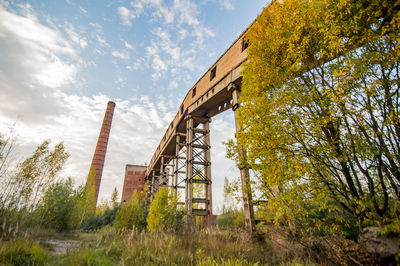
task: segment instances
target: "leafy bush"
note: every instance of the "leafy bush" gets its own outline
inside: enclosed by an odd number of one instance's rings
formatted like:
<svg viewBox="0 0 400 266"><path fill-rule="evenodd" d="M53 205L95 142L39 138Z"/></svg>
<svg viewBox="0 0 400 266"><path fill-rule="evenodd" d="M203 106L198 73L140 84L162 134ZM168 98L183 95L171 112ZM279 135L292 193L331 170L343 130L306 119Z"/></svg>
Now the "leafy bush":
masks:
<svg viewBox="0 0 400 266"><path fill-rule="evenodd" d="M73 184L71 179L64 181L62 180L56 183L51 185L44 195L41 201L37 210L37 214L41 216L42 223L45 227L50 228L56 229L58 231L64 231L70 229L70 221L72 212L75 206L75 192L73 188Z"/></svg>
<svg viewBox="0 0 400 266"><path fill-rule="evenodd" d="M146 228L147 208L145 202L140 201L136 190L134 190L131 199L126 203L121 205L120 210L116 214L114 225L115 228L123 228L130 229L134 228L140 232Z"/></svg>
<svg viewBox="0 0 400 266"><path fill-rule="evenodd" d="M395 237L399 237L400 235L400 219L393 219L387 224L379 234L381 236Z"/></svg>
<svg viewBox="0 0 400 266"><path fill-rule="evenodd" d="M89 218L81 224L81 229L85 231L95 231L107 225L112 225L116 217L117 212L121 209L119 206L114 207L116 208L111 209L107 209L101 214L94 215Z"/></svg>
<svg viewBox="0 0 400 266"><path fill-rule="evenodd" d="M38 245L40 244L30 242L26 240L19 239L15 239L8 242L0 241L0 251L1 249L0 257L1 265L45 265L49 258L49 256L43 248Z"/></svg>
<svg viewBox="0 0 400 266"><path fill-rule="evenodd" d="M183 218L184 212L176 209L176 199L173 195L171 190L170 192L167 188L161 188L157 193L149 208L149 214L147 218L148 230L152 232L173 231L177 231L181 227Z"/></svg>

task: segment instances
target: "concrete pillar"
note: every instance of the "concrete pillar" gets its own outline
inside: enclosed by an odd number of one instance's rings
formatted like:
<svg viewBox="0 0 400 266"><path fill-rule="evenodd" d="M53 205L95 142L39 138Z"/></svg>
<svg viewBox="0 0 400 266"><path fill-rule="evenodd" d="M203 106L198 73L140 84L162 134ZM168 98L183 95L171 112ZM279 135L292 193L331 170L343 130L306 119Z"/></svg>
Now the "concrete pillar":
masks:
<svg viewBox="0 0 400 266"><path fill-rule="evenodd" d="M107 148L110 132L115 105L115 103L109 100L105 114L100 132L97 143L92 161L90 168L89 173L94 169L96 170L95 179L95 193L96 205L97 203L99 191L102 175L104 164Z"/></svg>
<svg viewBox="0 0 400 266"><path fill-rule="evenodd" d="M242 193L243 199L246 229L249 232L253 232L255 229L255 222L254 209L252 201L252 193L251 189L250 180L249 169L245 167L246 163L246 151L242 148L239 155L240 157L240 171L241 177ZM239 88L235 87L232 92L232 96L234 105L236 111L239 106ZM242 126L238 120L235 112L235 116L236 132L238 133L242 130Z"/></svg>

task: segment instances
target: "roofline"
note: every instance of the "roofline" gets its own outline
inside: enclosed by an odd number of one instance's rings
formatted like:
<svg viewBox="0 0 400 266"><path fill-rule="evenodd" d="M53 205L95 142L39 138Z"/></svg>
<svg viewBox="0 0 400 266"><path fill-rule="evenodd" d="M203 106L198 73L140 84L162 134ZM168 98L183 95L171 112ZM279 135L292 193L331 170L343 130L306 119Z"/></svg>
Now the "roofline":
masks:
<svg viewBox="0 0 400 266"><path fill-rule="evenodd" d="M241 39L253 24L255 24L256 21L258 17L257 15L257 18L253 20L253 22L237 37L231 44L220 56L204 73L194 84L187 92L187 93L183 99L187 99L186 98L194 87L199 83L202 78L206 76L206 75L221 59L239 39ZM179 114L179 110L178 108L178 112Z"/></svg>
<svg viewBox="0 0 400 266"><path fill-rule="evenodd" d="M147 168L147 166L145 165L140 165L130 164L126 164L126 167L131 166L138 167L142 167Z"/></svg>

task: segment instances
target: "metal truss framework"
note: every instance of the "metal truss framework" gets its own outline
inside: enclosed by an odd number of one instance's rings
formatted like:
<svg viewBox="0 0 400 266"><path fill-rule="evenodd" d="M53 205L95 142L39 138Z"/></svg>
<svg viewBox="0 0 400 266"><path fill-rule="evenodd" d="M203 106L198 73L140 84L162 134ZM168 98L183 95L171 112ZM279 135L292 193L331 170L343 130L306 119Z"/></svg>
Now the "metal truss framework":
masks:
<svg viewBox="0 0 400 266"><path fill-rule="evenodd" d="M188 116L187 120L186 149L187 158L186 163L185 198L185 203L187 214L192 215L201 216L212 215L211 180L210 143L210 135L209 124L210 120L202 118L201 119ZM195 127L195 124L202 125L203 128Z"/></svg>
<svg viewBox="0 0 400 266"><path fill-rule="evenodd" d="M189 226L194 226L194 216L205 216L212 215L211 171L210 150L210 132L209 127L210 119L191 117L193 116L186 116L186 133L176 133L175 136L176 143L175 148L175 156L170 156L162 155L161 160L160 169L153 170L151 176L147 178L149 189L148 198L152 201L160 187L172 187L178 200L177 205L184 205L188 217L190 217Z"/></svg>

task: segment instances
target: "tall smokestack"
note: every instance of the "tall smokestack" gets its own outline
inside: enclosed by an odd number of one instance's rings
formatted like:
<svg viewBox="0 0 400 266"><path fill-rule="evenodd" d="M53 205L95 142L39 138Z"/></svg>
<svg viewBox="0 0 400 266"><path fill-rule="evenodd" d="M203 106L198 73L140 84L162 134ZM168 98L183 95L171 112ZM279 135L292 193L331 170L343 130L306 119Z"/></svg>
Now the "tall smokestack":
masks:
<svg viewBox="0 0 400 266"><path fill-rule="evenodd" d="M109 137L112 121L115 105L115 103L109 100L103 121L101 129L92 161L89 172L89 179L91 171L94 167L96 171L95 178L95 193L96 205L97 203L99 191L102 175L104 164L106 153Z"/></svg>

